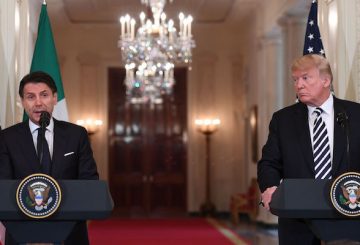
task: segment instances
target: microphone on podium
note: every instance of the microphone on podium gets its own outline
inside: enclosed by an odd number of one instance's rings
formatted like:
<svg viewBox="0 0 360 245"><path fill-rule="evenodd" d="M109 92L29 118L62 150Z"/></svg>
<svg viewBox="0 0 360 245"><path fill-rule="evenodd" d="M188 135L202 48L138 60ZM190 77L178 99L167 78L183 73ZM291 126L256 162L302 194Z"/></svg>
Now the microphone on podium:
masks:
<svg viewBox="0 0 360 245"><path fill-rule="evenodd" d="M347 165L348 169L346 170L350 171L350 158L349 141L349 130L348 121L348 117L345 110L344 110L341 112L337 113L336 118L337 123L343 128L345 129L346 139L346 147L347 161Z"/></svg>
<svg viewBox="0 0 360 245"><path fill-rule="evenodd" d="M49 113L46 111L42 111L40 116L39 125L40 123L40 128L38 129L37 146L37 151L40 163L42 163L43 158L44 154L44 147L46 139L45 138L46 127L50 124L50 113ZM48 147L47 145L46 143L46 147Z"/></svg>
<svg viewBox="0 0 360 245"><path fill-rule="evenodd" d="M39 123L42 129L44 129L49 125L51 116L50 117L50 113L46 111L42 111L40 117Z"/></svg>

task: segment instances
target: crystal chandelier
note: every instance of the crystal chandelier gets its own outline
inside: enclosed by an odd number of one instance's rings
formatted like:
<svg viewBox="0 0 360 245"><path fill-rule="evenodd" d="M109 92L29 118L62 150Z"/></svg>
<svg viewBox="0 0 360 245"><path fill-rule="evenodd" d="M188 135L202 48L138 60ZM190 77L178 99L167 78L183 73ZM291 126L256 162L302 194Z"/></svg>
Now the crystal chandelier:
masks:
<svg viewBox="0 0 360 245"><path fill-rule="evenodd" d="M177 32L173 20L169 19L167 22L166 15L163 10L167 0L141 0L141 3L146 5L150 10L152 16L147 16L142 11L140 15L140 27L136 30L136 21L127 14L120 18L121 30L121 36L118 45L121 49L123 62L125 63L126 75L125 81L127 99L132 103L162 103L162 96L166 94L171 94L175 83L174 76L174 65L180 63L187 64L191 63L192 57L191 49L196 46L191 33L191 26L193 19L190 15L186 17L183 13L179 13L179 31Z"/></svg>

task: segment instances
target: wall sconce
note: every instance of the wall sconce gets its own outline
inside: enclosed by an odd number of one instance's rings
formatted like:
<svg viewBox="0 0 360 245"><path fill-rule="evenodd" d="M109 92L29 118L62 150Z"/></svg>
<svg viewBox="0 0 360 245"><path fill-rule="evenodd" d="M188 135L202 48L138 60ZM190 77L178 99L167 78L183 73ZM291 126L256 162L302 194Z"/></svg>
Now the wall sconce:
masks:
<svg viewBox="0 0 360 245"><path fill-rule="evenodd" d="M206 134L210 134L214 133L218 129L221 122L220 119L216 118L214 119L197 119L195 120L195 124L197 128L201 133Z"/></svg>
<svg viewBox="0 0 360 245"><path fill-rule="evenodd" d="M211 198L211 183L210 168L211 164L210 155L210 137L219 127L220 123L220 119L216 118L217 119L196 119L195 122L196 127L198 131L205 135L206 143L206 156L205 154L206 162L206 198L205 202L201 205L200 209L202 214L206 216L211 216L215 214L216 210L216 206L212 203Z"/></svg>
<svg viewBox="0 0 360 245"><path fill-rule="evenodd" d="M89 136L93 135L94 134L99 130L103 123L103 121L98 119L95 120L91 119L85 119L87 120L79 119L81 120L77 120L76 123L77 124L86 128L87 131Z"/></svg>

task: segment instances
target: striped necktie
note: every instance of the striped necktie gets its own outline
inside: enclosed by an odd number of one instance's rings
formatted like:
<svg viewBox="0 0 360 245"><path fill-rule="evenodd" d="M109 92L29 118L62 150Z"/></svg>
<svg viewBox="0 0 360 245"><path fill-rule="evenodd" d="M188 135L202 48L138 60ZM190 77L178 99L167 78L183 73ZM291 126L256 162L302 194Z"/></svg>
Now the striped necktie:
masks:
<svg viewBox="0 0 360 245"><path fill-rule="evenodd" d="M316 108L314 112L316 116L314 123L313 134L313 152L315 167L315 179L331 179L331 160L329 140L327 130L325 123L322 119L321 114L324 111L320 108Z"/></svg>

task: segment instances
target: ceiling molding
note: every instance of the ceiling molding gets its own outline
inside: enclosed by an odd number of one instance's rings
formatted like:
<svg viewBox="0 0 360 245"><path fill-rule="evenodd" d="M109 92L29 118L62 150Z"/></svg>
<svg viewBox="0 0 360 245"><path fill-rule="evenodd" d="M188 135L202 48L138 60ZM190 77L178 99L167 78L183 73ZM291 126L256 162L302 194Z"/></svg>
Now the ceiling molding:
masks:
<svg viewBox="0 0 360 245"><path fill-rule="evenodd" d="M145 6L141 5L140 0L75 0L63 0L64 11L71 24L117 24L120 16L128 13L136 19L139 13L146 10ZM167 4L165 7L165 12L170 15L173 19L177 19L178 13L182 11L186 14L191 14L194 18L194 23L201 24L207 24L222 23L227 20L234 7L234 3L240 0L223 0L219 1L215 0L203 0L199 1L185 0L178 0Z"/></svg>

